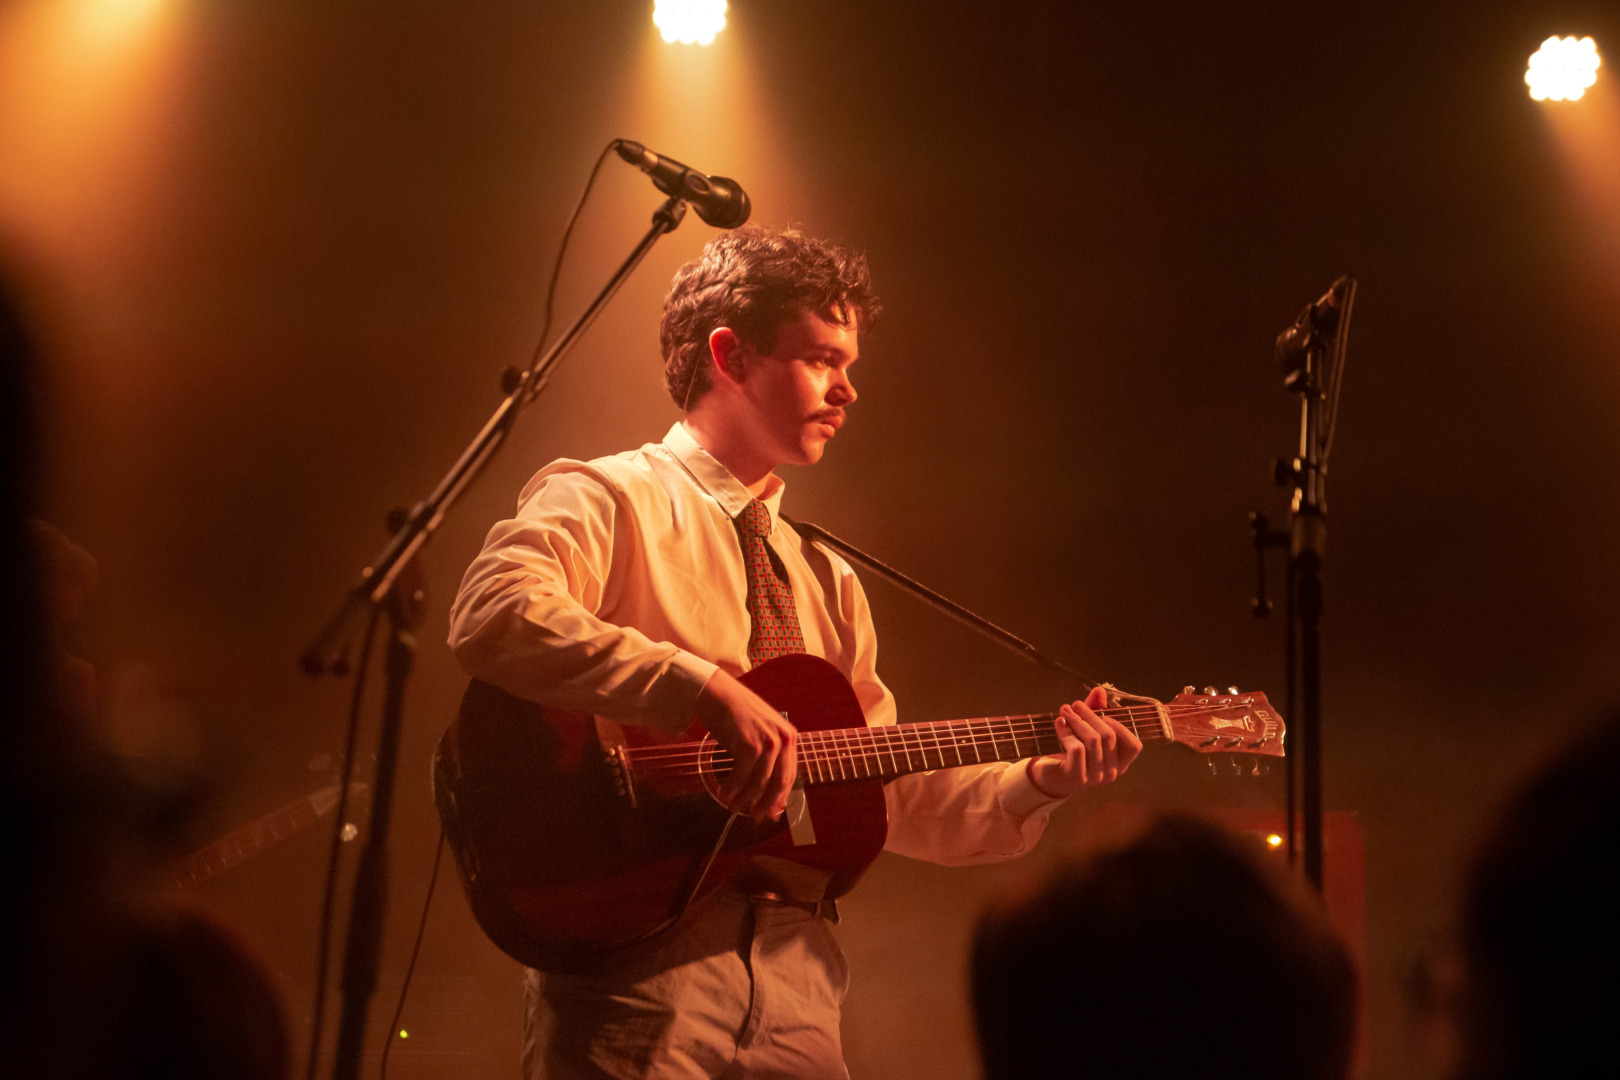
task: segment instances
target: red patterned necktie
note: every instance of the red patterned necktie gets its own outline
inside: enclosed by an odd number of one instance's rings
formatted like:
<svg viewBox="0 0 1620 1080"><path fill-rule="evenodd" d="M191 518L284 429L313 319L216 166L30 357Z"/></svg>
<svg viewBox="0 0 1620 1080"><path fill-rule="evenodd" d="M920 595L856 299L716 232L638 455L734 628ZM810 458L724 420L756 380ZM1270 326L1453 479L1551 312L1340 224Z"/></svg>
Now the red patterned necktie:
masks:
<svg viewBox="0 0 1620 1080"><path fill-rule="evenodd" d="M747 575L747 605L752 627L747 650L751 666L756 666L768 660L782 655L805 652L805 645L790 585L777 571L766 541L772 527L770 512L762 502L755 498L735 518Z"/></svg>

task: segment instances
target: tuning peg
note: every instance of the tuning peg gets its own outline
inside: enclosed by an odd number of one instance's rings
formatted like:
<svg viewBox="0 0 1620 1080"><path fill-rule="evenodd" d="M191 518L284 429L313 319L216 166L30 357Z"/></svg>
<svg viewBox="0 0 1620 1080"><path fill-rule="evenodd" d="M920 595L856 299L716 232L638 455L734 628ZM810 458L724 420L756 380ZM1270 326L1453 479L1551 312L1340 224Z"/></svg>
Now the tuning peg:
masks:
<svg viewBox="0 0 1620 1080"><path fill-rule="evenodd" d="M1190 696L1195 694L1195 687L1191 685L1185 685L1182 689L1182 694Z"/></svg>
<svg viewBox="0 0 1620 1080"><path fill-rule="evenodd" d="M1254 763L1249 775L1256 777L1263 777L1269 775L1270 769L1270 764L1262 759L1257 759Z"/></svg>
<svg viewBox="0 0 1620 1080"><path fill-rule="evenodd" d="M1231 696L1238 696L1240 692L1238 687L1234 685L1227 688L1227 693Z"/></svg>
<svg viewBox="0 0 1620 1080"><path fill-rule="evenodd" d="M1206 686L1203 691L1205 695L1213 697L1218 695L1215 686Z"/></svg>

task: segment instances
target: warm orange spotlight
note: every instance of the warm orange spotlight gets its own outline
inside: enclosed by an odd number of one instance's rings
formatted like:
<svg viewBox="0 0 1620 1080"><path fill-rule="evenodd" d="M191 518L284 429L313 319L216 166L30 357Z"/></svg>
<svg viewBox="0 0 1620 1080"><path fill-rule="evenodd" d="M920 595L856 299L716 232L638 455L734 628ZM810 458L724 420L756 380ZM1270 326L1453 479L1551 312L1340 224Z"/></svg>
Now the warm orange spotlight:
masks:
<svg viewBox="0 0 1620 1080"><path fill-rule="evenodd" d="M1590 36L1578 39L1571 35L1561 38L1554 36L1545 40L1539 50L1530 57L1525 79L1530 89L1530 96L1536 100L1579 100L1595 82L1597 70L1601 63L1594 40Z"/></svg>
<svg viewBox="0 0 1620 1080"><path fill-rule="evenodd" d="M712 43L716 34L726 26L727 0L655 0L653 19L665 42L708 45Z"/></svg>
<svg viewBox="0 0 1620 1080"><path fill-rule="evenodd" d="M1281 846L1283 842L1283 837L1279 834L1273 833L1266 836L1266 842L1269 847L1273 848L1277 848Z"/></svg>

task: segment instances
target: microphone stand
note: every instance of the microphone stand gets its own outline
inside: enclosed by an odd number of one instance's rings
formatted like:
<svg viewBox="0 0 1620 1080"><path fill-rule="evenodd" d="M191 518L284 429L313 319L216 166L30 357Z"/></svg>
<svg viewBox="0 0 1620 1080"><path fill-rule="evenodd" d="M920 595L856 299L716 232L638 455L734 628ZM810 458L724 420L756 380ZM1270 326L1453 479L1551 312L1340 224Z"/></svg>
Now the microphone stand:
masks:
<svg viewBox="0 0 1620 1080"><path fill-rule="evenodd" d="M443 521L449 509L504 444L523 408L532 402L546 386L553 368L569 351L659 239L679 226L688 206L677 196L671 196L654 212L651 227L592 302L539 360L523 373L508 369L504 400L429 495L407 513L391 516L392 538L367 567L300 659L301 668L312 677L349 674L352 641L368 613L381 615L388 624L385 698L376 757L371 828L360 860L353 892L342 979L343 1002L333 1080L358 1078L369 1002L377 984L388 880L387 840L406 686L416 652L412 632L424 613L427 599L416 557Z"/></svg>
<svg viewBox="0 0 1620 1080"><path fill-rule="evenodd" d="M1249 515L1258 568L1254 613L1264 617L1273 606L1265 596L1264 555L1267 548L1287 548L1287 707L1293 711L1298 694L1297 752L1289 754L1286 815L1289 858L1294 862L1296 830L1302 840L1305 877L1319 893L1324 883L1323 836L1321 670L1321 625L1327 520L1324 487L1352 304L1355 296L1355 278L1346 276L1321 300L1311 305L1279 340L1278 355L1288 373L1283 386L1300 397L1300 431L1297 454L1291 459L1274 461L1274 480L1278 486L1292 488L1289 529L1275 532L1264 514ZM1301 814L1296 822L1296 769ZM1323 335L1335 330L1330 350ZM1331 352L1331 372L1325 361Z"/></svg>

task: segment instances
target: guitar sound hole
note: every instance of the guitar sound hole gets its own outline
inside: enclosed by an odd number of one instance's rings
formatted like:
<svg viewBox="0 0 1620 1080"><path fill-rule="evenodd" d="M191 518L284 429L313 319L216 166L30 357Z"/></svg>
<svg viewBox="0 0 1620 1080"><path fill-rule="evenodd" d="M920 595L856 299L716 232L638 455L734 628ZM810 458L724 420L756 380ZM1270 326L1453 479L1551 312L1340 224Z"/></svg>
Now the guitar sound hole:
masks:
<svg viewBox="0 0 1620 1080"><path fill-rule="evenodd" d="M704 788L717 804L727 807L720 795L720 789L723 783L730 778L733 766L733 762L729 754L711 737L705 737L700 744L698 751L699 772Z"/></svg>

